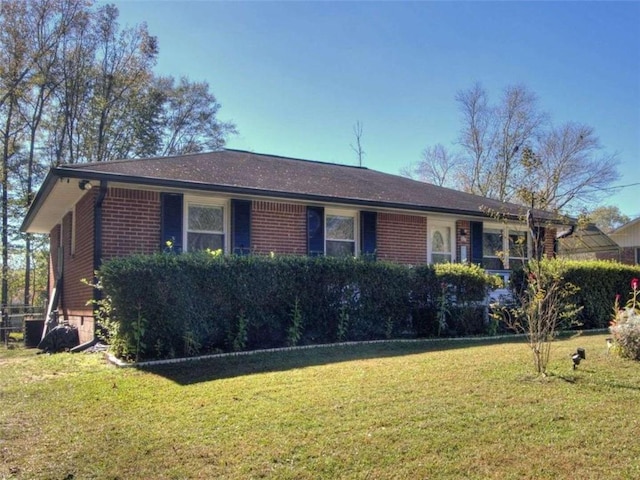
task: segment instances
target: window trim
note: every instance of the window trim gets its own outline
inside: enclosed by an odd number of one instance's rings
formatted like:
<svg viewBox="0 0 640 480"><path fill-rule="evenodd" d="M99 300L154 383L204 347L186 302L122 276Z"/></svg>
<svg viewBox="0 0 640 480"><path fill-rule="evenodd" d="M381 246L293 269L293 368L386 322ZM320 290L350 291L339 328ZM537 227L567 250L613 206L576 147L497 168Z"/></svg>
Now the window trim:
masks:
<svg viewBox="0 0 640 480"><path fill-rule="evenodd" d="M217 207L222 208L223 218L223 229L221 233L223 236L223 253L230 252L230 203L228 199L224 199L213 197L189 196L184 195L183 204L183 251L188 252L189 218L189 206Z"/></svg>
<svg viewBox="0 0 640 480"><path fill-rule="evenodd" d="M360 254L360 247L358 239L360 238L359 211L347 209L333 209L325 208L324 217L324 255L327 256L327 241L346 242L353 242L353 256L357 258ZM329 238L327 224L329 217L348 217L353 219L353 236L352 240L334 239Z"/></svg>
<svg viewBox="0 0 640 480"><path fill-rule="evenodd" d="M450 254L451 256L450 263L455 263L457 259L456 250L456 222L452 220L451 221L439 220L427 220L427 259L429 264L434 264L433 259L433 254L443 254L447 252L433 252L433 235L434 231L445 227L450 229Z"/></svg>

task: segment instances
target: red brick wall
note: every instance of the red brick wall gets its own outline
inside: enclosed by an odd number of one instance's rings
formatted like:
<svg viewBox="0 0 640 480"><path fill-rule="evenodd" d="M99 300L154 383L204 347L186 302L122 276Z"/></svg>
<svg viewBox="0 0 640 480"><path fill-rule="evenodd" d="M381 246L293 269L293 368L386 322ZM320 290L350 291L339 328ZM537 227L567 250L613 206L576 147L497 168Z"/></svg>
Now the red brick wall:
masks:
<svg viewBox="0 0 640 480"><path fill-rule="evenodd" d="M156 192L115 188L110 188L103 202L102 213L103 224L102 231L103 238L102 247L103 260L115 257L129 255L135 253L154 253L160 250L161 213L160 194Z"/></svg>
<svg viewBox="0 0 640 480"><path fill-rule="evenodd" d="M470 221L460 220L456 222L455 230L456 229L455 235L456 241L456 262L462 262L461 250L461 246L465 245L467 250L466 255L467 255L466 262L470 262L471 258L471 246L470 225ZM464 231L464 243L463 240L463 235L460 234L463 229Z"/></svg>
<svg viewBox="0 0 640 480"><path fill-rule="evenodd" d="M306 207L302 205L264 201L252 201L251 235L252 251L258 254L267 254L271 252L278 254L294 254L305 255L307 250L306 227Z"/></svg>
<svg viewBox="0 0 640 480"><path fill-rule="evenodd" d="M50 232L52 287L53 289L58 259L58 245L62 245L64 266L63 286L60 306L62 317L78 328L81 342L93 339L94 322L92 314L93 306L87 304L93 297L93 289L82 282L83 278L89 280L93 277L94 213L94 205L98 192L95 188L82 197L75 208L76 220L73 230L73 212L69 212L62 220L62 239L60 239L60 225ZM151 253L159 250L160 234L160 206L159 193L115 188L109 188L102 207L103 231L103 260L133 253ZM75 233L75 247L72 253L72 233Z"/></svg>
<svg viewBox="0 0 640 480"><path fill-rule="evenodd" d="M50 265L51 283L49 287L53 290L59 266L57 262L62 261L64 270L59 308L61 318L78 327L81 342L93 339L93 329L92 306L86 303L92 299L93 289L83 283L83 279L91 280L93 273L93 199L95 194L89 192L77 203L75 211L76 218L74 227L74 212L67 213L63 218L61 224L57 225L50 233ZM59 247L62 247L62 255L59 254Z"/></svg>
<svg viewBox="0 0 640 480"><path fill-rule="evenodd" d="M65 317L80 327L82 342L91 339L93 329L92 307L85 304L93 297L93 289L81 283L81 279L91 279L93 272L93 208L98 188L87 193L76 205L75 250L71 252L73 213L67 213L62 222L62 238L60 238L61 227L57 226L51 233L51 278L55 279L58 245L63 245L65 271L62 302L62 306ZM118 188L109 188L102 207L103 260L135 253L152 253L160 250L161 211L160 194L156 192ZM253 201L251 224L252 252L259 254L292 254L305 255L307 250L305 205L271 201ZM427 263L427 216L386 212L379 212L377 222L377 257L382 260L411 265ZM456 224L456 257L460 261L460 229L466 230L467 256L471 256L470 233L470 222L460 219ZM546 229L545 253L552 257L555 233L554 229Z"/></svg>
<svg viewBox="0 0 640 480"><path fill-rule="evenodd" d="M93 276L93 215L94 193L90 192L83 196L76 206L75 213L76 217L75 224L75 250L71 252L71 225L73 213L69 213L63 220L63 228L65 259L65 266L63 282L64 304L65 311L92 311L92 307L85 304L92 299L93 289L83 283L82 279L91 280Z"/></svg>
<svg viewBox="0 0 640 480"><path fill-rule="evenodd" d="M635 247L621 247L619 257L621 263L631 265L636 265L636 256Z"/></svg>
<svg viewBox="0 0 640 480"><path fill-rule="evenodd" d="M414 215L379 212L377 223L377 259L412 265L423 264L427 262L427 221L426 217Z"/></svg>
<svg viewBox="0 0 640 480"><path fill-rule="evenodd" d="M544 253L547 258L554 258L555 254L554 248L555 246L555 237L557 233L557 230L553 228L546 228L545 230L544 249Z"/></svg>

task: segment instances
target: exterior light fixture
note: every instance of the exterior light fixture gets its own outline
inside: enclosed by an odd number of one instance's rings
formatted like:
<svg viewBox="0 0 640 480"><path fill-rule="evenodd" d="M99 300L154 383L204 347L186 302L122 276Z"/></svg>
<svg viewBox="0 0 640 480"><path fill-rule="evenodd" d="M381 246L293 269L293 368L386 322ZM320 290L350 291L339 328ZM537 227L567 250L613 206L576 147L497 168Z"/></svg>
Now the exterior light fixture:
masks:
<svg viewBox="0 0 640 480"><path fill-rule="evenodd" d="M462 243L467 243L467 237L468 233L467 229L463 228L462 227L459 231L460 241Z"/></svg>
<svg viewBox="0 0 640 480"><path fill-rule="evenodd" d="M79 182L79 186L80 190L90 190L92 187L92 185L90 181L88 180L82 180Z"/></svg>

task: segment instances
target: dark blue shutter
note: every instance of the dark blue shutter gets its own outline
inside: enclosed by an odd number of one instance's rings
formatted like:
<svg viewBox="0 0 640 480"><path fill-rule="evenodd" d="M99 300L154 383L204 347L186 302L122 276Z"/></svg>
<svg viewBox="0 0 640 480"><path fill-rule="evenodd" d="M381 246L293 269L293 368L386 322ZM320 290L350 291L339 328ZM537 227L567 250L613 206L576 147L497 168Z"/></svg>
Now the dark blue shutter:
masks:
<svg viewBox="0 0 640 480"><path fill-rule="evenodd" d="M307 254L310 256L319 256L324 255L324 207L307 206Z"/></svg>
<svg viewBox="0 0 640 480"><path fill-rule="evenodd" d="M483 257L483 222L470 222L471 238L471 263L473 264L482 265Z"/></svg>
<svg viewBox="0 0 640 480"><path fill-rule="evenodd" d="M183 248L182 242L183 240L183 194L177 194L161 193L161 250L168 250L167 242L171 240L172 244L171 250L178 253L182 252Z"/></svg>
<svg viewBox="0 0 640 480"><path fill-rule="evenodd" d="M377 245L377 235L376 231L377 223L377 213L375 212L362 211L360 214L361 249L362 256L367 256L373 259L375 256Z"/></svg>
<svg viewBox="0 0 640 480"><path fill-rule="evenodd" d="M239 255L248 255L251 251L251 201L247 200L243 200L231 199L231 227L232 253Z"/></svg>

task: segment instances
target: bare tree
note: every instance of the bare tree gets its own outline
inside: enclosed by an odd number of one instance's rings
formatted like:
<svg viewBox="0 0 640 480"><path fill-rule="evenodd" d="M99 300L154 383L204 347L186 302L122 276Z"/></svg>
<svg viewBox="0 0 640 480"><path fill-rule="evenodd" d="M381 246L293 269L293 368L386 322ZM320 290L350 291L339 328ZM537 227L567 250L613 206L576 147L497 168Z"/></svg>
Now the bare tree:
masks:
<svg viewBox="0 0 640 480"><path fill-rule="evenodd" d="M403 175L422 181L440 186L455 186L456 179L459 178L459 169L461 162L461 158L458 153L447 149L444 145L439 143L433 146L423 149L421 161L402 170Z"/></svg>
<svg viewBox="0 0 640 480"><path fill-rule="evenodd" d="M350 145L356 154L358 159L358 164L361 168L362 166L363 157L365 153L362 147L361 141L363 132L363 126L361 122L357 121L353 127L353 131L355 138L355 146L352 144Z"/></svg>
<svg viewBox="0 0 640 480"><path fill-rule="evenodd" d="M517 180L520 175L520 149L534 141L546 122L547 116L538 110L536 95L523 85L509 86L504 91L500 103L494 107L489 104L486 91L477 83L470 90L458 92L456 97L462 116L463 124L459 140L465 154L466 167L462 171L461 181L463 188L467 191L503 201L510 201L515 197L518 187Z"/></svg>
<svg viewBox="0 0 640 480"><path fill-rule="evenodd" d="M548 130L541 136L537 153L540 165L526 181L536 186L535 193L538 197L540 208L557 211L570 209L575 212L587 205L597 203L607 194L606 188L620 177L616 169L618 155L604 152L592 127L577 123L567 123L559 127Z"/></svg>
<svg viewBox="0 0 640 480"><path fill-rule="evenodd" d="M461 113L462 126L458 142L466 156L465 163L467 168L461 171L459 187L468 192L490 197L493 182L493 174L495 159L493 152L496 132L494 126L493 109L489 105L486 90L477 82L468 90L458 92L455 98Z"/></svg>

